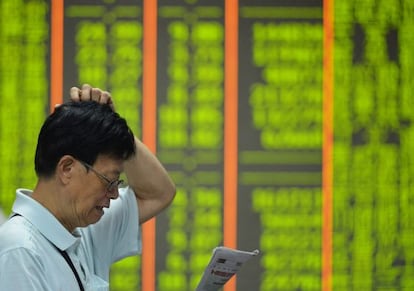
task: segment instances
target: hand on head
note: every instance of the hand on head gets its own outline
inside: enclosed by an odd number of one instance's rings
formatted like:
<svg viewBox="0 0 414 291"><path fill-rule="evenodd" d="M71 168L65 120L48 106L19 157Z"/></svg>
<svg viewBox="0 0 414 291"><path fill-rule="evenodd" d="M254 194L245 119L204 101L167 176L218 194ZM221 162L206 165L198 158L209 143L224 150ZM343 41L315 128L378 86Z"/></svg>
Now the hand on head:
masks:
<svg viewBox="0 0 414 291"><path fill-rule="evenodd" d="M72 87L70 90L70 96L71 100L76 102L85 101L95 101L102 104L108 104L114 112L116 110L115 109L111 94L98 88L93 88L88 84L83 84L80 90L78 87Z"/></svg>

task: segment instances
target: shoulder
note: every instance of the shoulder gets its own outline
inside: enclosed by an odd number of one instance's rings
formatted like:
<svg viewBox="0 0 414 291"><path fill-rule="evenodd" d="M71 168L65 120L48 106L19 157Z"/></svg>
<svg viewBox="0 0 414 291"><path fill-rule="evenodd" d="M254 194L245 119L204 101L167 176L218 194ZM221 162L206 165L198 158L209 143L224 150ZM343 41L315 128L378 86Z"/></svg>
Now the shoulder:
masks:
<svg viewBox="0 0 414 291"><path fill-rule="evenodd" d="M26 220L22 217L13 217L0 226L0 270L4 270L7 269L7 272L23 272L28 269L33 270L38 270L35 272L43 272L45 268L45 262L49 260L49 257L55 257L50 254L51 248L43 236Z"/></svg>
<svg viewBox="0 0 414 291"><path fill-rule="evenodd" d="M34 251L36 250L36 243L40 236L38 232L33 228L31 224L21 217L14 217L4 222L0 227L0 255L15 249L25 250L23 249Z"/></svg>
<svg viewBox="0 0 414 291"><path fill-rule="evenodd" d="M0 290L51 290L45 286L46 281L46 273L47 275L45 264L41 254L37 253L34 249L22 247L17 243L9 244L8 247L0 250ZM2 243L6 242L2 237Z"/></svg>
<svg viewBox="0 0 414 291"><path fill-rule="evenodd" d="M36 248L27 247L24 243L21 243L15 239L11 238L3 238L3 236L0 240L0 269L2 273L7 273L23 272L28 269L42 271L44 267L42 256L39 252L36 251ZM0 232L0 236L4 235Z"/></svg>

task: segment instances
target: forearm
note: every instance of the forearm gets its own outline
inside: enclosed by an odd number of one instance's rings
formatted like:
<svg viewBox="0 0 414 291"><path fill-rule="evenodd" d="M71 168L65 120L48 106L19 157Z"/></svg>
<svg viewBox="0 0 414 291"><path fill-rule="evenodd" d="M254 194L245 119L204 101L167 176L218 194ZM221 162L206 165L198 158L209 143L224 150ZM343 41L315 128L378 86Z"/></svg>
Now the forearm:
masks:
<svg viewBox="0 0 414 291"><path fill-rule="evenodd" d="M139 218L141 224L159 213L171 203L175 195L175 186L167 172L160 162L156 157L139 139L135 138L136 150L136 154L125 162L124 169L130 186L134 191L137 199L139 210Z"/></svg>

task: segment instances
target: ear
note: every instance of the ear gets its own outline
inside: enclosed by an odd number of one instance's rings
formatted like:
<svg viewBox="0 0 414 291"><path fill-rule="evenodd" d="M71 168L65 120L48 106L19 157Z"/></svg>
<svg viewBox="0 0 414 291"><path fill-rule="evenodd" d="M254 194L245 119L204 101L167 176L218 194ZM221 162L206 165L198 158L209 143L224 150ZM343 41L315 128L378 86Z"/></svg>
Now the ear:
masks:
<svg viewBox="0 0 414 291"><path fill-rule="evenodd" d="M57 176L59 179L63 184L67 184L73 176L74 172L74 168L76 160L72 156L68 155L64 155L59 161L56 167L56 172Z"/></svg>

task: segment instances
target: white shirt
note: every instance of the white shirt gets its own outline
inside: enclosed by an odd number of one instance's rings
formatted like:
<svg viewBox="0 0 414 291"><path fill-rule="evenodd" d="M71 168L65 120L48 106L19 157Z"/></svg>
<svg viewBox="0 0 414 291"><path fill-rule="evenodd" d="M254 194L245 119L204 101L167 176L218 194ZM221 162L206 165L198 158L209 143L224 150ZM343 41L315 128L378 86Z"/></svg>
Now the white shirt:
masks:
<svg viewBox="0 0 414 291"><path fill-rule="evenodd" d="M56 247L67 252L76 268L86 291L90 290L99 291L109 290L109 272L111 264L120 259L141 252L141 239L138 221L138 209L134 192L129 187L120 189L118 199L111 201L111 206L97 223L84 228L79 228L72 234L66 230L54 216L44 207L30 197L32 191L18 188L12 211L20 216L14 216L0 226L0 290L39 291L69 291L80 290L74 274Z"/></svg>

